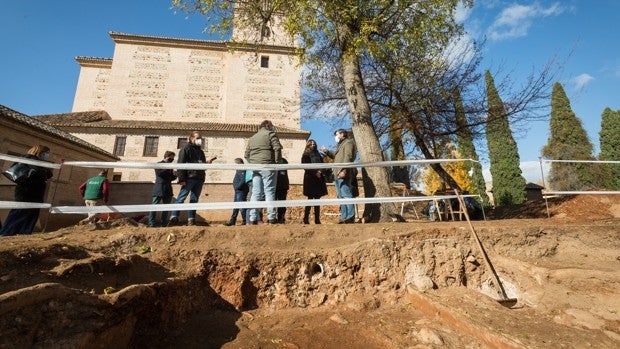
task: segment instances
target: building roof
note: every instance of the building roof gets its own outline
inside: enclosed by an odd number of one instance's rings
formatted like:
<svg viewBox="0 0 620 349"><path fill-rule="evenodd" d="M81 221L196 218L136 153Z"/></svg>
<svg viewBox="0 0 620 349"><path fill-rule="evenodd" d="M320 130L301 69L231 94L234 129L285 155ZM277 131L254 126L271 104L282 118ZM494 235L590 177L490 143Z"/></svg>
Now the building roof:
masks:
<svg viewBox="0 0 620 349"><path fill-rule="evenodd" d="M166 121L123 120L119 119L112 120L107 112L101 110L99 111L76 112L60 114L40 115L35 118L52 126L64 128L69 127L79 127L140 130L162 130L190 132L193 130L197 130L205 132L242 132L253 133L259 130L259 124L224 123L208 122L188 122ZM276 125L278 134L283 135L308 137L311 132L303 130L290 128Z"/></svg>
<svg viewBox="0 0 620 349"><path fill-rule="evenodd" d="M37 118L26 115L9 108L3 105L0 105L0 116L1 118L10 120L28 127L48 134L57 138L60 138L100 154L102 154L117 160L121 160L118 157L96 146L70 134L57 128L53 127L53 125L43 122Z"/></svg>
<svg viewBox="0 0 620 349"><path fill-rule="evenodd" d="M527 182L525 188L528 189L533 189L540 190L545 189L544 187L534 183L530 182Z"/></svg>
<svg viewBox="0 0 620 349"><path fill-rule="evenodd" d="M276 45L226 41L221 41L194 39L166 37L160 36L153 36L130 34L115 32L108 32L115 43L144 45L187 48L208 49L226 51L236 50L253 52L258 50L262 52L291 55L297 54L297 47Z"/></svg>

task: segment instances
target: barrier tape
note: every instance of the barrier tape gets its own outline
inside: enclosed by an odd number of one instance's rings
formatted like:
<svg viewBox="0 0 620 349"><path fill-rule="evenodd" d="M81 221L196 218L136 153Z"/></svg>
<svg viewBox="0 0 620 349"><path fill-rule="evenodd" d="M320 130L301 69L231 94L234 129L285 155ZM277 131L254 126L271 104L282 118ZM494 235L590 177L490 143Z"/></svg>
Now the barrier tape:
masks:
<svg viewBox="0 0 620 349"><path fill-rule="evenodd" d="M72 166L94 168L121 168L150 169L217 170L251 170L255 171L266 170L318 169L341 168L368 167L383 167L404 166L417 164L420 165L441 163L469 161L478 162L472 159L432 159L430 160L408 160L350 163L313 163L291 164L251 164L247 163L243 164L193 163L156 163L134 162L99 162L77 161L66 161L62 164Z"/></svg>
<svg viewBox="0 0 620 349"><path fill-rule="evenodd" d="M620 161L614 160L563 160L545 159L540 160L543 162L569 163L605 163L616 164L620 164Z"/></svg>
<svg viewBox="0 0 620 349"><path fill-rule="evenodd" d="M50 212L56 214L73 214L104 213L119 212L124 213L128 212L173 211L202 210L241 209L285 207L321 206L326 205L360 204L373 203L390 203L455 199L457 195L445 195L447 196L395 197L353 198L341 199L290 200L229 202L193 203L157 204L127 205L79 206L59 206L51 207ZM477 197L477 195L462 195L462 197Z"/></svg>
<svg viewBox="0 0 620 349"><path fill-rule="evenodd" d="M601 195L608 195L606 194L613 195L620 194L620 191L542 191L543 196L544 195L580 195L584 194Z"/></svg>
<svg viewBox="0 0 620 349"><path fill-rule="evenodd" d="M0 154L0 160L5 160L27 164L42 167L55 169L59 169L62 165L60 164L48 162L47 161L37 160L27 158L18 156L14 156L6 154Z"/></svg>
<svg viewBox="0 0 620 349"><path fill-rule="evenodd" d="M22 209L43 208L50 208L52 204L46 203L33 203L27 202L5 201L0 201L0 209Z"/></svg>

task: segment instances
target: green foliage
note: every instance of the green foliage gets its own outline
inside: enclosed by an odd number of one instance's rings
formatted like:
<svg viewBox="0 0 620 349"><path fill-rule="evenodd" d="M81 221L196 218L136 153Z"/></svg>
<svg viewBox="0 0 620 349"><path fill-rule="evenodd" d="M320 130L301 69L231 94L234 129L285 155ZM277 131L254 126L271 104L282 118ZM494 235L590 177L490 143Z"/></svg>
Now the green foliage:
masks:
<svg viewBox="0 0 620 349"><path fill-rule="evenodd" d="M542 154L546 159L561 160L593 160L593 147L580 120L571 109L570 102L561 84L557 81L553 87L551 103L550 134L547 144L542 148ZM563 163L553 162L550 169L548 182L551 189L560 191L589 189L598 185L593 174L594 165L581 163Z"/></svg>
<svg viewBox="0 0 620 349"><path fill-rule="evenodd" d="M599 133L600 147L599 160L615 161L620 161L620 110L614 111L607 107L602 113L601 129ZM620 190L620 164L608 164L604 165L604 171L603 186L608 189Z"/></svg>
<svg viewBox="0 0 620 349"><path fill-rule="evenodd" d="M520 204L526 201L525 188L526 183L519 166L520 162L517 145L512 135L504 105L495 86L493 78L487 69L485 75L488 104L487 124L486 134L490 160L490 170L492 177L492 187L495 204L497 206L516 204Z"/></svg>
<svg viewBox="0 0 620 349"><path fill-rule="evenodd" d="M455 112L455 116L457 128L457 151L464 158L469 158L478 161L479 159L474 145L472 133L467 123L466 117L462 102L461 94L459 89L455 89L454 96ZM484 178L482 174L482 167L480 162L465 162L465 170L468 174L471 173L471 188L470 193L473 194L480 195L482 199L481 204L486 207L490 206L489 198L486 192L486 186Z"/></svg>

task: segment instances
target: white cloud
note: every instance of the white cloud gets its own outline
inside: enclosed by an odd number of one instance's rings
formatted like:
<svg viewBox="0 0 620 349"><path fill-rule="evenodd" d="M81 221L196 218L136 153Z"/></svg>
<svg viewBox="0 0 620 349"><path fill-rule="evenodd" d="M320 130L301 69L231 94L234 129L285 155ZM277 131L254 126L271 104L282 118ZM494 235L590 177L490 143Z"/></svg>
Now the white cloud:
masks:
<svg viewBox="0 0 620 349"><path fill-rule="evenodd" d="M526 180L526 182L530 182L542 185L542 181L541 172L540 162L536 161L525 161L520 163L520 167L523 176ZM486 182L491 182L492 178L488 164L483 168L483 175ZM546 182L550 166L550 163L544 161L542 165Z"/></svg>
<svg viewBox="0 0 620 349"><path fill-rule="evenodd" d="M529 29L535 19L558 15L567 10L558 3L554 4L546 8L538 4L528 5L522 5L516 4L504 9L489 28L488 33L489 38L496 41L513 38L521 37L527 35Z"/></svg>
<svg viewBox="0 0 620 349"><path fill-rule="evenodd" d="M526 182L530 182L538 184L542 184L541 169L540 162L536 161L527 161L519 163L521 168L523 177L526 179ZM542 167L543 165L543 171L546 180L548 173L549 167L549 163L543 162Z"/></svg>
<svg viewBox="0 0 620 349"><path fill-rule="evenodd" d="M595 79L592 76L586 73L584 73L572 79L572 83L574 88L578 90L582 89L583 88L590 82Z"/></svg>
<svg viewBox="0 0 620 349"><path fill-rule="evenodd" d="M456 22L458 23L462 23L466 21L469 17L471 15L472 9L472 8L464 6L463 4L459 2L455 11L454 16Z"/></svg>

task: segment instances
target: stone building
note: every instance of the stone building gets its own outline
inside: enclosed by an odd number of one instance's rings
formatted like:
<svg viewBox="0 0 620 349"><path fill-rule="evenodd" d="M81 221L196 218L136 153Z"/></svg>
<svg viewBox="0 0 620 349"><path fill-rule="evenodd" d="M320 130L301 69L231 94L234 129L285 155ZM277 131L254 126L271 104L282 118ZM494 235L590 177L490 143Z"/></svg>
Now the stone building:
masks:
<svg viewBox="0 0 620 349"><path fill-rule="evenodd" d="M50 150L50 161L56 163L64 161L103 161L110 162L119 161L118 157L92 144L31 117L1 105L0 106L0 127L2 131L0 135L0 153L17 156L24 154L33 146L39 144L48 146ZM99 169L68 166L63 166L61 170L53 170L53 176L48 185L45 201L56 205L80 206L84 204L83 200L78 191L78 186L86 179L97 174ZM82 218L69 215L51 215L48 221L47 210L42 210L39 227L43 226L47 221L49 230L72 223ZM3 176L0 176L0 201L13 201L15 185ZM0 159L0 168L4 169L10 166L11 162ZM4 220L9 210L0 210L0 220Z"/></svg>
<svg viewBox="0 0 620 349"><path fill-rule="evenodd" d="M40 116L39 119L112 153L124 161L155 162L161 160L166 149L178 152L192 130L202 131L207 158L217 155L219 163L233 163L234 158L243 156L247 139L257 130L260 122L269 118L274 124L284 148L283 155L292 163L299 162L309 133L300 128L300 68L295 47L274 39L258 45L248 43L199 40L124 34L111 32L110 36L115 43L113 58L76 57L80 71L72 113ZM117 168L114 172L114 179L122 181L153 181L153 170L146 170ZM208 172L207 183L230 182L233 175L214 170ZM290 171L291 183L301 183L303 171Z"/></svg>

